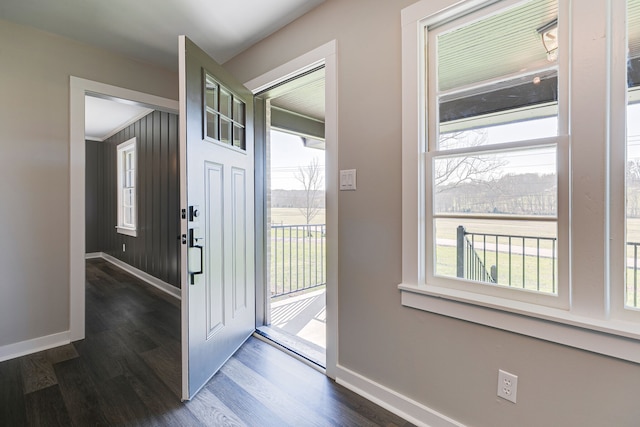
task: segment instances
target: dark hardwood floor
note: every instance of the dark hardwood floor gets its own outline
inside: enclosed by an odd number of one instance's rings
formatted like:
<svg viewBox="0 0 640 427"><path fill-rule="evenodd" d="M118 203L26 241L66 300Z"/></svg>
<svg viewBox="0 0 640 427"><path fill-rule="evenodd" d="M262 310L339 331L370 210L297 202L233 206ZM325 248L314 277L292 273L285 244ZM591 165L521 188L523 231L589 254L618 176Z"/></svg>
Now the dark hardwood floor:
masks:
<svg viewBox="0 0 640 427"><path fill-rule="evenodd" d="M102 260L88 260L87 265L86 310L86 340L0 363L0 426L98 426L102 425L205 426L411 426L407 422L339 385L315 370L256 338L250 338L192 401L184 403L180 402L180 302Z"/></svg>

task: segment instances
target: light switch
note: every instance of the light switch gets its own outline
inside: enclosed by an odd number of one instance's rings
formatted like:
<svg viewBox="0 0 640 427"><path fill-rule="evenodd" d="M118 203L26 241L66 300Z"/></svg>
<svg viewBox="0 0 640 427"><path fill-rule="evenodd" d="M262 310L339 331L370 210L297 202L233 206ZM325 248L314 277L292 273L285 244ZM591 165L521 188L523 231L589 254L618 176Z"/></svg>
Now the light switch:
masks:
<svg viewBox="0 0 640 427"><path fill-rule="evenodd" d="M343 191L356 190L356 172L355 168L350 170L340 170L340 190Z"/></svg>

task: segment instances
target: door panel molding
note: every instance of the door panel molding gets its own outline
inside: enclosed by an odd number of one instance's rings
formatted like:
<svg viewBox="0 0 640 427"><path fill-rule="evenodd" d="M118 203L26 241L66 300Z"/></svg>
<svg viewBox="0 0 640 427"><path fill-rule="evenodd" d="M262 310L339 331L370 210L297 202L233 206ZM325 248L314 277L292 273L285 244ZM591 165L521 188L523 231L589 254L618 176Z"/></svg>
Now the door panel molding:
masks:
<svg viewBox="0 0 640 427"><path fill-rule="evenodd" d="M205 254L206 263L205 276L207 309L207 340L211 339L214 335L224 327L225 321L224 287L222 286L224 275L224 221L222 213L224 206L224 189L223 182L224 166L218 163L205 162L205 174L206 178L205 195L205 203L207 207L205 211L206 231L207 229L206 239L209 243L208 250Z"/></svg>

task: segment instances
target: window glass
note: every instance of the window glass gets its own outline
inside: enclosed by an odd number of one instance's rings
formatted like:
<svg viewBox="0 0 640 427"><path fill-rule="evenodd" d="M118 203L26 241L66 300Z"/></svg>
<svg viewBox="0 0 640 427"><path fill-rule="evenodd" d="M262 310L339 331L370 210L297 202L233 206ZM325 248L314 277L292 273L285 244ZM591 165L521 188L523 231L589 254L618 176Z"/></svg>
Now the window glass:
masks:
<svg viewBox="0 0 640 427"><path fill-rule="evenodd" d="M558 135L557 116L558 81L556 64L557 60L557 0L536 0L468 24L437 36L437 64L439 144L441 149L457 148L517 141ZM488 129L483 140L470 139L464 131L472 129ZM555 42L541 43L545 38L552 37Z"/></svg>
<svg viewBox="0 0 640 427"><path fill-rule="evenodd" d="M204 123L203 123L205 139L213 140L245 150L246 146L246 136L244 128L246 118L245 113L246 107L244 102L228 90L217 83L211 75L205 73L204 91L203 95L205 100L204 113Z"/></svg>
<svg viewBox="0 0 640 427"><path fill-rule="evenodd" d="M436 74L437 91L431 92L437 112L435 144L430 144L433 236L433 275L548 294L557 294L558 236L558 183L557 144L559 116L557 43L558 7L556 0L533 0L483 16L464 16L441 28L432 29L436 44L435 64L428 71Z"/></svg>
<svg viewBox="0 0 640 427"><path fill-rule="evenodd" d="M135 236L136 222L135 210L136 202L136 139L133 138L118 145L117 149L118 197L118 222L117 226L118 232Z"/></svg>
<svg viewBox="0 0 640 427"><path fill-rule="evenodd" d="M640 303L640 0L629 0L627 4L628 40L627 77L628 92L627 121L626 161L626 273L625 304L626 308L640 309Z"/></svg>
<svg viewBox="0 0 640 427"><path fill-rule="evenodd" d="M557 188L556 155L554 147L538 147L524 150L441 157L434 159L434 214L456 213L461 214L481 214L532 216L549 216L554 217L557 213Z"/></svg>
<svg viewBox="0 0 640 427"><path fill-rule="evenodd" d="M523 70L529 70L547 66L556 55L557 41L548 43L549 54L541 42L542 34L538 31L556 20L558 12L557 0L537 0L524 3L439 35L437 56L438 68L438 89L444 91L515 74L521 74ZM552 31L547 34L558 34Z"/></svg>

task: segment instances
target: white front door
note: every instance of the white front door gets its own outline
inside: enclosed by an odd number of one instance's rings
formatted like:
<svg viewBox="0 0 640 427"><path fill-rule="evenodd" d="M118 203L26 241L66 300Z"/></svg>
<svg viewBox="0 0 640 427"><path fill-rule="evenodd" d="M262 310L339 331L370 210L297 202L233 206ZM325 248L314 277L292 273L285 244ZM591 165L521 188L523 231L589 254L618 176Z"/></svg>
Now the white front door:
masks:
<svg viewBox="0 0 640 427"><path fill-rule="evenodd" d="M182 351L183 399L190 400L255 330L254 179L253 106L253 97L250 91L236 81L218 64L186 37L180 35L180 107L181 127L180 136L182 179L181 189L183 254L182 293Z"/></svg>

